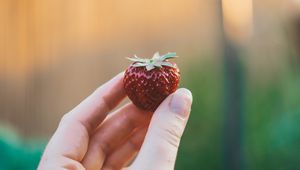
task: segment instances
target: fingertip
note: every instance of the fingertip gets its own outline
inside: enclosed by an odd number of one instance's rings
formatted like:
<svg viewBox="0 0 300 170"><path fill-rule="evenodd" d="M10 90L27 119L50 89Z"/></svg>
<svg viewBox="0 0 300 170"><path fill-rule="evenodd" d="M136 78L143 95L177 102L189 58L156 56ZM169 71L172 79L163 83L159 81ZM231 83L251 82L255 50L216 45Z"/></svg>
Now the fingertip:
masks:
<svg viewBox="0 0 300 170"><path fill-rule="evenodd" d="M169 107L172 112L179 115L183 117L187 117L189 114L191 108L192 100L192 94L188 89L184 88L180 88L173 94L171 99L170 100Z"/></svg>
<svg viewBox="0 0 300 170"><path fill-rule="evenodd" d="M114 78L113 76L112 82L122 82L123 85L123 83L124 71L121 72L116 75L115 76Z"/></svg>
<svg viewBox="0 0 300 170"><path fill-rule="evenodd" d="M116 75L119 77L123 77L125 73L125 71L123 71L118 74Z"/></svg>
<svg viewBox="0 0 300 170"><path fill-rule="evenodd" d="M192 93L189 89L185 88L180 88L178 89L177 89L175 93L177 94L181 94L183 96L188 98L189 101L190 99L190 103L192 103L193 97Z"/></svg>

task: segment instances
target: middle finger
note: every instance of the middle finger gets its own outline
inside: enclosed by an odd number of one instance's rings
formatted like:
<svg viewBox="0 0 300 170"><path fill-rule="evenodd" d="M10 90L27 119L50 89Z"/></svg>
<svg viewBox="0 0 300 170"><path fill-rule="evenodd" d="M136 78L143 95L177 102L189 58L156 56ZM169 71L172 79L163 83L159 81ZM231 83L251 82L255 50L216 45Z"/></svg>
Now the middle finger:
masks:
<svg viewBox="0 0 300 170"><path fill-rule="evenodd" d="M105 157L110 153L127 138L129 137L132 131L137 128L148 124L151 118L152 114L146 112L139 109L131 103L119 109L98 128L92 137L90 141L88 150L82 162L84 166L88 169L99 169L102 167Z"/></svg>

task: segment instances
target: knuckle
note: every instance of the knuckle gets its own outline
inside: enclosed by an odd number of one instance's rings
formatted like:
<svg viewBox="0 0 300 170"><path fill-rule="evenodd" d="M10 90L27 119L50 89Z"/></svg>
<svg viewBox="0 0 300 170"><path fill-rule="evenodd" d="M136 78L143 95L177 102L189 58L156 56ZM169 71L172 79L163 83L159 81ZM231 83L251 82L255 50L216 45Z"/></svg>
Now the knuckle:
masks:
<svg viewBox="0 0 300 170"><path fill-rule="evenodd" d="M94 91L94 95L91 96L99 99L95 100L98 101L96 104L98 108L104 108L108 111L113 109L114 108L113 104L109 102L108 98L109 92L105 91L105 90L102 85L101 87L100 87Z"/></svg>
<svg viewBox="0 0 300 170"><path fill-rule="evenodd" d="M139 144L135 141L131 139L131 140L128 141L129 146L130 146L133 151L139 151L140 149L140 144Z"/></svg>
<svg viewBox="0 0 300 170"><path fill-rule="evenodd" d="M70 161L64 164L66 165L63 165L63 168L65 168L69 170L84 170L85 169L79 162L75 161Z"/></svg>
<svg viewBox="0 0 300 170"><path fill-rule="evenodd" d="M60 121L59 126L61 126L68 123L69 121L70 123L70 115L71 114L67 113L63 115Z"/></svg>
<svg viewBox="0 0 300 170"><path fill-rule="evenodd" d="M112 149L111 145L107 142L103 141L102 139L98 138L99 139L95 139L95 142L94 140L96 148L102 152L106 155L108 155Z"/></svg>
<svg viewBox="0 0 300 170"><path fill-rule="evenodd" d="M74 160L67 157L57 157L53 158L49 158L51 159L46 158L41 162L40 163L37 169L40 170L57 169L61 169L76 170L85 170L84 166L79 162Z"/></svg>
<svg viewBox="0 0 300 170"><path fill-rule="evenodd" d="M181 139L184 127L184 120L178 116L175 115L174 120L169 122L167 126L163 129L165 138L168 143L173 146L177 148L179 145L180 139Z"/></svg>
<svg viewBox="0 0 300 170"><path fill-rule="evenodd" d="M113 109L113 108L112 104L108 102L107 96L103 95L99 97L100 98L96 100L97 102L95 104L96 108L103 110L107 112Z"/></svg>
<svg viewBox="0 0 300 170"><path fill-rule="evenodd" d="M165 138L168 143L169 144L175 147L178 147L179 145L180 138L179 134L175 131L171 129L165 129Z"/></svg>
<svg viewBox="0 0 300 170"><path fill-rule="evenodd" d="M120 170L121 168L117 166L117 165L112 163L112 162L105 164L103 168L101 169L104 170Z"/></svg>

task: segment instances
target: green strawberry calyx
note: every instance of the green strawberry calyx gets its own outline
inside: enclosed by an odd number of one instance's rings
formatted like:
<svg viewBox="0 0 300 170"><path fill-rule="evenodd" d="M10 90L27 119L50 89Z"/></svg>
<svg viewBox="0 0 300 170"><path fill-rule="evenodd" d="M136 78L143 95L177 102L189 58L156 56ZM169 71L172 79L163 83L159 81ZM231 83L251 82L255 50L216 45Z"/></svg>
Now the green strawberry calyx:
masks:
<svg viewBox="0 0 300 170"><path fill-rule="evenodd" d="M175 68L175 66L170 62L168 62L168 59L170 59L178 57L175 52L170 53L170 52L164 55L160 55L159 52L156 52L151 59L138 58L135 54L133 58L126 58L129 59L131 61L136 62L131 66L136 67L146 67L146 70L149 71L157 67L160 68L164 66L172 67Z"/></svg>

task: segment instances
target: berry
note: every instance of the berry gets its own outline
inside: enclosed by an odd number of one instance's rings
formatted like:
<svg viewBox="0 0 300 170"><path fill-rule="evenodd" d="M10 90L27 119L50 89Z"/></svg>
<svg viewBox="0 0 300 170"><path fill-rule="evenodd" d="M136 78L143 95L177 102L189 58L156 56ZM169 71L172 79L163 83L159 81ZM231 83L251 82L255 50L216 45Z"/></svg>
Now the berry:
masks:
<svg viewBox="0 0 300 170"><path fill-rule="evenodd" d="M161 103L167 96L176 91L178 87L180 78L180 73L178 68L176 64L167 60L176 57L176 53L168 53L164 55L160 56L158 52L154 54L153 59L143 59L136 56L133 58L127 58L134 62L126 69L125 74L123 81L125 91L130 100L138 107L142 109L147 111L154 112Z"/></svg>

